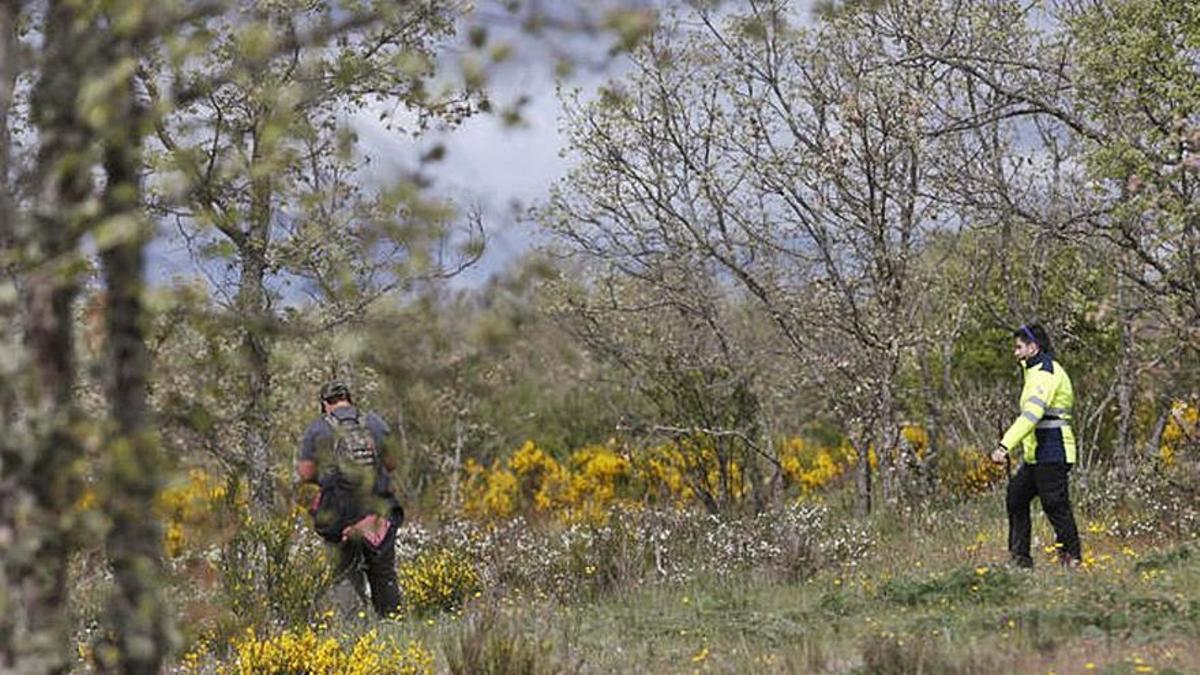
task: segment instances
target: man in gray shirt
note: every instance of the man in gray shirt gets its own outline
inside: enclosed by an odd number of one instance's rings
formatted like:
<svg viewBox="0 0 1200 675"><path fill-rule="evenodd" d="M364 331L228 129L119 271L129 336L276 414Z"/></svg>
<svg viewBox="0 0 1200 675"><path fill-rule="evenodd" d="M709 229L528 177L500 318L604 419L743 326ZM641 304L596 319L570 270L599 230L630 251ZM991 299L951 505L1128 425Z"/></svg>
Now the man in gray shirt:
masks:
<svg viewBox="0 0 1200 675"><path fill-rule="evenodd" d="M397 464L387 425L377 414L362 411L355 406L349 388L342 382L331 382L322 387L320 397L322 415L308 426L301 440L297 463L299 481L318 484L320 491L310 510L318 534L338 548L338 563L334 578L335 584L348 577L361 598L365 598L365 584L369 584L371 603L379 616L386 617L396 613L400 600L395 567L395 534L403 519L403 512L392 490L390 474Z"/></svg>

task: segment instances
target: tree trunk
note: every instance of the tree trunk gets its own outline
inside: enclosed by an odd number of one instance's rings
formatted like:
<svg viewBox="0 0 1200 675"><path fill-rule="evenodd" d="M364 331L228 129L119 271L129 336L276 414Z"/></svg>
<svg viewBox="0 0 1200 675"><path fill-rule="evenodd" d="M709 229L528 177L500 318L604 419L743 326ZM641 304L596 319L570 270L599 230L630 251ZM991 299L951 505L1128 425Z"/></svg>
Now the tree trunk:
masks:
<svg viewBox="0 0 1200 675"><path fill-rule="evenodd" d="M890 384L884 383L885 390L881 394L879 404L880 409L879 414L878 431L872 435L876 440L875 444L884 503L886 507L891 508L897 505L903 478L902 473L903 469L897 439L898 424L894 400L890 391Z"/></svg>
<svg viewBox="0 0 1200 675"><path fill-rule="evenodd" d="M868 516L872 511L872 470L870 464L870 444L863 439L854 444L857 456L856 485L857 496L856 511L857 515L861 517Z"/></svg>
<svg viewBox="0 0 1200 675"><path fill-rule="evenodd" d="M742 443L745 468L745 475L751 494L754 515L762 514L767 510L768 502L767 487L761 464L761 459L756 452L746 443ZM753 432L752 438L759 438L757 432Z"/></svg>
<svg viewBox="0 0 1200 675"><path fill-rule="evenodd" d="M461 470L461 457L464 444L463 410L456 410L455 431L454 458L451 489L451 503L453 508L457 511L460 507L459 496L459 486Z"/></svg>
<svg viewBox="0 0 1200 675"><path fill-rule="evenodd" d="M241 350L246 367L245 375L246 395L242 412L243 439L251 508L256 517L264 516L272 510L274 495L268 439L271 418L268 399L270 387L269 356L269 338L265 335L266 327L262 260L244 260L238 303L241 315L249 320L244 328Z"/></svg>
<svg viewBox="0 0 1200 675"><path fill-rule="evenodd" d="M872 434L876 439L876 450L885 504L889 507L895 507L898 503L907 478L904 460L900 455L899 417L896 390L896 374L899 368L899 342L893 337L889 342L882 370L882 379L879 383L879 389L876 415L878 432Z"/></svg>
<svg viewBox="0 0 1200 675"><path fill-rule="evenodd" d="M18 23L19 2L0 0L0 288L5 296L16 295L16 280L8 254L13 250L17 235L16 228L17 215L11 179L12 163L12 138L9 129L9 112L12 106L18 69L16 62L19 44ZM9 297L0 297L0 352L14 355L0 366L0 428L12 429L16 426L17 394L14 384L18 374L22 369L20 364L19 329L17 325L17 304ZM0 439L0 443L10 442L10 439Z"/></svg>
<svg viewBox="0 0 1200 675"><path fill-rule="evenodd" d="M95 39L71 2L53 2L47 9L43 39L44 69L34 91L32 107L39 144L35 168L35 222L19 221L14 244L35 254L23 293L24 347L30 360L28 388L20 389L18 417L27 425L28 436L19 436L16 429L6 429L0 468L0 542L4 543L3 585L0 589L0 670L28 672L66 672L70 663L71 644L66 613L68 559L78 537L70 512L81 491L76 471L70 470L83 455L77 431L80 420L72 393L76 381L71 309L78 290L76 244L87 222L81 208L90 193L90 175L85 158L91 141L77 107L80 89L95 58ZM16 7L10 1L5 8L4 22L13 19Z"/></svg>
<svg viewBox="0 0 1200 675"><path fill-rule="evenodd" d="M269 395L271 380L269 367L272 338L270 334L272 328L265 282L267 265L266 252L269 246L271 213L270 198L271 185L268 176L254 179L249 232L239 252L242 266L237 303L240 314L245 318L242 351L246 366L246 398L242 416L251 508L256 517L262 517L271 512L274 501L274 490L268 441L271 419ZM255 160L259 159L261 150L256 142Z"/></svg>
<svg viewBox="0 0 1200 675"><path fill-rule="evenodd" d="M145 341L146 314L142 301L145 244L149 230L140 217L141 113L135 103L132 76L114 88L113 110L130 124L113 129L104 143L107 180L104 198L105 216L112 222L126 221L137 227L134 233L119 240L102 254L107 291L106 318L110 374L108 382L112 432L105 446L107 494L103 504L112 524L106 547L117 588L110 601L108 621L115 643L116 655L97 649L97 657L110 670L127 673L158 673L170 649L173 635L172 620L161 595L163 584L162 533L157 519L148 518L163 481L163 458L147 414L146 400L150 361ZM110 63L133 56L131 46L119 45Z"/></svg>
<svg viewBox="0 0 1200 675"><path fill-rule="evenodd" d="M1117 442L1117 457L1120 468L1127 475L1131 471L1135 454L1132 444L1132 432L1134 389L1134 336L1133 331L1134 313L1130 305L1128 282L1124 275L1119 275L1117 282L1118 319L1120 323L1121 334L1120 347L1120 358L1117 371L1117 388L1119 412ZM1123 252L1122 257L1124 261L1128 261L1128 254Z"/></svg>
<svg viewBox="0 0 1200 675"><path fill-rule="evenodd" d="M267 256L270 240L270 178L256 176L253 180L248 228L237 243L242 272L235 301L242 324L241 358L244 364L244 399L240 417L251 520L261 525L269 519L274 509L274 487L269 437L271 427L270 376L271 323L266 285ZM273 586L276 578L268 572L268 553L265 542L256 539L251 553L243 564L248 566L247 574L261 597L274 598L278 595ZM252 166L258 166L261 156L260 142L261 130L257 131L252 156Z"/></svg>
<svg viewBox="0 0 1200 675"><path fill-rule="evenodd" d="M1162 436L1170 416L1171 406L1171 402L1168 400L1158 404L1161 410L1161 412L1153 426L1145 447L1145 460L1149 462L1157 461L1160 455Z"/></svg>
<svg viewBox="0 0 1200 675"><path fill-rule="evenodd" d="M16 82L19 70L17 61L19 52L18 15L21 3L15 0L0 0L0 251L8 251L13 243L15 234L14 230L16 218L14 196L11 189L12 151L12 140L9 128L9 114L14 98Z"/></svg>
<svg viewBox="0 0 1200 675"><path fill-rule="evenodd" d="M936 389L931 386L926 388L927 403L929 410L926 433L927 440L925 449L926 455L921 464L925 474L924 479L927 495L935 495L939 482L939 463L943 455L943 450L948 450L950 446L949 434L944 429L946 420L945 403L949 398L953 389L951 374L954 355L954 340L946 339L941 343L941 375L939 384ZM932 369L927 367L923 371L927 373Z"/></svg>

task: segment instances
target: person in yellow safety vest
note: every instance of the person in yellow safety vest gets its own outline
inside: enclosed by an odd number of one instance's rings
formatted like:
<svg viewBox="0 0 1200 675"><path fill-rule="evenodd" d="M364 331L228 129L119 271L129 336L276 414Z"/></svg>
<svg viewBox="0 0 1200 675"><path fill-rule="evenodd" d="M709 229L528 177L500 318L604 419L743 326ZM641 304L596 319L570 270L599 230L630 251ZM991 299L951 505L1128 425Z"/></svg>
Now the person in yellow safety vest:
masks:
<svg viewBox="0 0 1200 675"><path fill-rule="evenodd" d="M1024 384L1020 399L1020 414L1004 434L991 457L994 462L1004 465L1010 453L1021 447L1023 462L1008 484L1006 502L1009 525L1009 551L1014 563L1023 567L1032 567L1030 503L1037 496L1055 532L1060 564L1076 567L1081 559L1081 544L1069 497L1068 475L1077 458L1075 438L1070 424L1074 397L1071 381L1063 366L1054 359L1050 340L1042 325L1034 323L1020 326L1013 334L1015 341L1014 356L1023 364Z"/></svg>

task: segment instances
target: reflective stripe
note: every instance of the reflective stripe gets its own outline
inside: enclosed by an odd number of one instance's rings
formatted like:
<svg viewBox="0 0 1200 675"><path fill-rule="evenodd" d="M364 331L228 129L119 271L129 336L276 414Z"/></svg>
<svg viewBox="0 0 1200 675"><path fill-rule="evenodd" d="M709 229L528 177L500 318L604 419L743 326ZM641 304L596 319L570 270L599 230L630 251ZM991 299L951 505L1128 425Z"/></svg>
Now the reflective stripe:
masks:
<svg viewBox="0 0 1200 675"><path fill-rule="evenodd" d="M1047 405L1045 401L1040 398L1036 396L1031 396L1027 401L1028 403L1032 403L1037 405L1045 409Z"/></svg>
<svg viewBox="0 0 1200 675"><path fill-rule="evenodd" d="M1036 429L1054 429L1066 427L1070 423L1066 420L1043 420L1036 423Z"/></svg>
<svg viewBox="0 0 1200 675"><path fill-rule="evenodd" d="M1046 408L1045 413L1048 415L1060 416L1061 417L1068 415L1070 412L1070 408Z"/></svg>
<svg viewBox="0 0 1200 675"><path fill-rule="evenodd" d="M1021 416L1036 424L1039 423L1040 418L1032 412L1027 411L1023 411Z"/></svg>

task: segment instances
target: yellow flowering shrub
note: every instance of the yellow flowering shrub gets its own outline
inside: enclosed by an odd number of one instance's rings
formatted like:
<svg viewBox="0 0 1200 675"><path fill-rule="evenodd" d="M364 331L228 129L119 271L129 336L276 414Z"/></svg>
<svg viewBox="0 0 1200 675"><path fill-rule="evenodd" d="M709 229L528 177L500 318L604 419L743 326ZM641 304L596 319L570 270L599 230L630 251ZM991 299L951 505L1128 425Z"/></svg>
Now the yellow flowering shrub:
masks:
<svg viewBox="0 0 1200 675"><path fill-rule="evenodd" d="M928 449L928 433L922 426L913 424L904 424L901 429L901 437L913 450L918 459L924 459Z"/></svg>
<svg viewBox="0 0 1200 675"><path fill-rule="evenodd" d="M480 591L482 587L481 579L470 559L458 552L450 549L436 549L422 553L412 560L399 564L397 572L397 579L403 595L405 609L411 613L420 615L440 611L452 611L462 607L466 600Z"/></svg>
<svg viewBox="0 0 1200 675"><path fill-rule="evenodd" d="M1195 446L1200 438L1200 408L1182 401L1175 401L1172 406L1171 413L1162 432L1159 450L1159 459L1165 466L1173 466L1181 449L1191 446Z"/></svg>
<svg viewBox="0 0 1200 675"><path fill-rule="evenodd" d="M590 445L576 451L566 460L561 462L529 440L504 461L494 461L490 469L470 460L466 463L463 509L467 515L494 520L517 514L526 515L551 514L563 523L605 524L615 508L635 509L650 504L670 504L680 509L694 503L697 490L735 501L743 499L750 488L742 465L733 458L719 455L717 446L710 437L695 437L657 444L628 455L609 445ZM785 443L780 462L790 483L799 486L804 494L828 487L855 465L855 452L847 445L832 448L811 446L796 437Z"/></svg>
<svg viewBox="0 0 1200 675"><path fill-rule="evenodd" d="M628 460L607 447L595 445L586 447L573 453L571 460L570 487L563 504L562 519L566 521L602 524L607 521L608 514L619 501L627 501L619 491L631 479L631 465Z"/></svg>
<svg viewBox="0 0 1200 675"><path fill-rule="evenodd" d="M799 486L801 493L806 495L830 485L855 465L856 455L853 449L848 445L844 444L836 448L820 447L809 443L800 437L793 437L784 443L780 453L780 465L790 484Z"/></svg>
<svg viewBox="0 0 1200 675"><path fill-rule="evenodd" d="M253 629L249 629L244 636L233 640L234 661L217 671L223 674L254 675L350 675L420 674L433 673L433 654L418 642L411 642L404 648L391 639L383 639L373 630L363 635L352 643L343 643L333 636L323 634L309 627L298 631L285 631L273 637L259 638Z"/></svg>
<svg viewBox="0 0 1200 675"><path fill-rule="evenodd" d="M695 496L685 474L686 461L681 450L674 444L668 443L652 447L637 456L633 470L634 479L644 500L649 503L668 502L680 509L690 503Z"/></svg>
<svg viewBox="0 0 1200 675"><path fill-rule="evenodd" d="M519 476L536 476L540 474L552 473L560 469L556 460L539 447L531 440L527 440L512 456L508 462L508 466Z"/></svg>
<svg viewBox="0 0 1200 675"><path fill-rule="evenodd" d="M185 532L196 532L206 527L212 529L214 518L229 495L226 482L211 475L202 469L192 468L184 479L170 484L158 494L156 509L164 525L164 550L169 558L179 557L184 551L186 540ZM245 498L238 492L239 507Z"/></svg>
<svg viewBox="0 0 1200 675"><path fill-rule="evenodd" d="M700 439L684 439L681 443L684 450L683 455L686 460L686 466L693 474L703 476L702 483L711 495L723 493L722 478L728 481L730 495L735 500L740 500L746 490L741 467L734 459L720 457L711 438L706 436Z"/></svg>
<svg viewBox="0 0 1200 675"><path fill-rule="evenodd" d="M992 462L984 452L975 448L962 448L951 450L941 456L938 465L938 478L943 488L952 494L960 496L967 496L985 492L1005 477L1006 467Z"/></svg>
<svg viewBox="0 0 1200 675"><path fill-rule="evenodd" d="M733 501L739 501L749 489L740 463L730 456L722 457L711 436L687 437L646 448L637 453L630 477L630 484L636 486L636 494L631 495L631 503L658 503L669 501L677 507L684 507L701 491L714 495L726 495Z"/></svg>
<svg viewBox="0 0 1200 675"><path fill-rule="evenodd" d="M570 473L551 456L531 441L527 441L513 455L507 463L517 478L517 491L522 504L531 506L538 511L549 511L570 501L571 497L572 482Z"/></svg>
<svg viewBox="0 0 1200 675"><path fill-rule="evenodd" d="M584 480L580 488L592 494L614 496L617 485L629 478L631 465L629 461L624 457L603 446L589 446L575 452L571 459L572 466Z"/></svg>
<svg viewBox="0 0 1200 675"><path fill-rule="evenodd" d="M611 448L599 445L586 447L574 452L567 462L562 463L531 441L527 441L505 462L495 461L489 470L470 460L466 464L463 510L470 516L495 519L520 513L525 515L550 514L564 522L603 521L614 503L622 499L622 488L630 483L632 475L631 462Z"/></svg>
<svg viewBox="0 0 1200 675"><path fill-rule="evenodd" d="M609 444L582 447L563 462L528 440L507 459L494 461L490 469L467 460L463 509L468 516L500 520L514 515L554 517L563 523L605 524L616 509L638 509L650 505L669 504L682 509L694 504L698 491L737 502L750 490L742 464L729 457L719 457L717 446L712 438L702 436L665 442L625 454ZM798 435L781 442L778 460L787 485L793 486L803 497L841 484L858 463L858 454L847 442L835 446L813 443ZM977 448L946 449L938 458L938 479L944 491L964 497L986 491L1004 477L1004 467L995 465ZM1163 436L1163 461L1169 462L1177 446L1193 438L1198 424L1196 407L1181 406ZM929 434L919 425L905 425L899 430L904 442L919 459L928 455ZM878 456L872 447L867 456L872 467L878 469Z"/></svg>
<svg viewBox="0 0 1200 675"><path fill-rule="evenodd" d="M482 518L504 518L513 514L517 499L518 487L518 477L502 466L499 461L494 462L490 470L468 458L464 468L466 475L463 497L463 509L469 515Z"/></svg>

